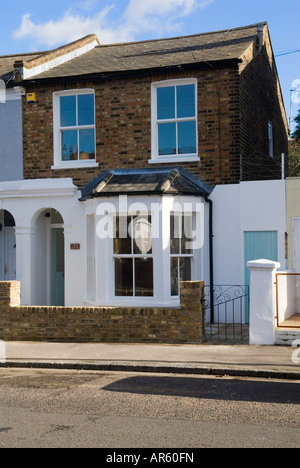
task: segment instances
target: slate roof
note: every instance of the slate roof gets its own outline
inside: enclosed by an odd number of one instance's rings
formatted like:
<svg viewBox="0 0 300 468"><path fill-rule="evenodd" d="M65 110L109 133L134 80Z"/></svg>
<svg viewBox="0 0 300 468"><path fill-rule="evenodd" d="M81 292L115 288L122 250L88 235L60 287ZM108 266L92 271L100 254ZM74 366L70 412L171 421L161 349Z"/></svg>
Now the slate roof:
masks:
<svg viewBox="0 0 300 468"><path fill-rule="evenodd" d="M26 60L24 61L29 61L34 59L44 54L44 52L35 52L37 53L18 54L14 55L0 56L0 79L4 80L6 82L10 80L13 77L14 73L14 63L17 61Z"/></svg>
<svg viewBox="0 0 300 468"><path fill-rule="evenodd" d="M120 170L110 170L104 172L86 186L82 191L82 196L81 201L93 198L123 195L182 195L207 196L213 189L181 167L174 167L172 168L140 169Z"/></svg>
<svg viewBox="0 0 300 468"><path fill-rule="evenodd" d="M104 45L97 46L83 55L35 76L34 79L53 79L89 75L96 75L108 73L132 72L138 70L152 69L181 66L199 63L205 64L220 61L239 60L252 43L257 40L257 30L258 24L234 29L182 37L120 44ZM262 23L265 27L268 23Z"/></svg>

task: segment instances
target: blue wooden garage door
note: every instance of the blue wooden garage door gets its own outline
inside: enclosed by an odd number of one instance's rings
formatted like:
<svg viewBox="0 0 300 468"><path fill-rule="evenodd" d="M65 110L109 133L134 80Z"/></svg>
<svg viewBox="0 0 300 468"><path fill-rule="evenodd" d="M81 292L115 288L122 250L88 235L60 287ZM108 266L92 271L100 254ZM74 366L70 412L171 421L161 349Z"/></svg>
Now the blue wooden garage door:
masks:
<svg viewBox="0 0 300 468"><path fill-rule="evenodd" d="M245 284L250 286L250 271L246 266L248 261L263 259L278 261L278 231L257 231L253 232L244 232L244 251L245 273ZM246 321L249 322L249 309L246 313Z"/></svg>

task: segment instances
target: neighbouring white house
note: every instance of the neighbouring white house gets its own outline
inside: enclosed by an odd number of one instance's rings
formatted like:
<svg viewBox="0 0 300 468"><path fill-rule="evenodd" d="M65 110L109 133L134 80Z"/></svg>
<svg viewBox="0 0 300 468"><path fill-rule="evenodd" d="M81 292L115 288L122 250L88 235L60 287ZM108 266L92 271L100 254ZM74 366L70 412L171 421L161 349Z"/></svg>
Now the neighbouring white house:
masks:
<svg viewBox="0 0 300 468"><path fill-rule="evenodd" d="M293 177L291 178L287 178L286 183L287 214L287 228L288 252L289 264L288 266L290 270L294 270L295 272L300 273L300 177Z"/></svg>

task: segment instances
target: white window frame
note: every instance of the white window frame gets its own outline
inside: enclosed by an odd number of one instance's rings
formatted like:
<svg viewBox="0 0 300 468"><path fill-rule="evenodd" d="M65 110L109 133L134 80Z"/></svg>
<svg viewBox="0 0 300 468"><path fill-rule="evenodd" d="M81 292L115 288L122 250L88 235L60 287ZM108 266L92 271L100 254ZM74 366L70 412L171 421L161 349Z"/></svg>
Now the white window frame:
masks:
<svg viewBox="0 0 300 468"><path fill-rule="evenodd" d="M171 228L170 231L170 282L171 298L177 298L181 296L178 290L178 295L172 295L171 280L172 282L171 273L171 267L172 259L177 259L177 266L178 280L180 285L180 260L189 258L191 262L191 280L193 280L194 262L194 249L189 253L183 253L183 249L182 247L184 234L182 228L182 224L184 217L184 213L172 212L170 214L170 225L172 216L180 220L178 226L179 230L177 238L179 242L179 253L172 253L171 248ZM192 220L192 228L194 228L196 214L193 212L187 214Z"/></svg>
<svg viewBox="0 0 300 468"><path fill-rule="evenodd" d="M74 90L69 90L57 92L53 93L53 114L54 118L53 127L54 160L54 164L50 169L57 170L65 169L99 167L96 161L96 114L95 117L95 121L94 125L84 126L76 126L76 129L81 128L95 128L95 159L91 160L85 160L63 161L62 156L61 142L62 128L60 124L60 97L67 96L75 96L88 94L92 94L95 96L95 89L72 89ZM68 127L71 129L75 129L75 127Z"/></svg>
<svg viewBox="0 0 300 468"><path fill-rule="evenodd" d="M152 253L143 254L143 253L138 254L134 254L134 236L132 232L130 237L131 243L131 254L120 254L114 252L114 241L113 244L113 251L114 271L113 275L114 293L114 299L120 299L124 298L129 299L135 299L146 298L146 300L154 299L155 295L154 284L154 263L153 244L152 247ZM149 296L138 296L136 293L135 268L135 260L139 259L152 259L153 267L153 273L152 271L153 279L153 295ZM115 268L115 264L117 259L131 259L133 262L133 295L131 296L123 295L125 296L119 295L121 296L116 295L116 285ZM128 214L127 216L131 218L131 222L135 219L144 217L151 218L151 229L153 225L152 211L147 213L133 214ZM119 213L114 216L114 226L117 218L122 217L122 214Z"/></svg>
<svg viewBox="0 0 300 468"><path fill-rule="evenodd" d="M178 79L176 80L169 80L152 83L151 96L151 160L149 160L149 164L169 163L188 162L199 162L200 160L198 152L198 101L197 97L198 93L198 84L197 79ZM195 117L169 119L165 120L157 120L157 89L164 87L191 85L195 85ZM158 127L159 123L188 122L190 121L196 121L196 153L190 154L164 155L159 155L158 146ZM178 146L178 140L177 142L177 148Z"/></svg>

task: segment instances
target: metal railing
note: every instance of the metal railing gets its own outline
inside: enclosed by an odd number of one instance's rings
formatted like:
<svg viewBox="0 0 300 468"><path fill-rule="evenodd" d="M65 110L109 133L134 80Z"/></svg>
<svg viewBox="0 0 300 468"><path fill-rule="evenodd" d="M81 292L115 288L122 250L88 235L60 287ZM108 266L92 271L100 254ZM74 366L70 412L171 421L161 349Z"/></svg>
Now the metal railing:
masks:
<svg viewBox="0 0 300 468"><path fill-rule="evenodd" d="M215 285L213 288L213 304L211 304L211 290L210 286L205 286L205 306L207 318L206 327L206 338L212 340L220 340L247 341L249 337L249 286L245 285Z"/></svg>

